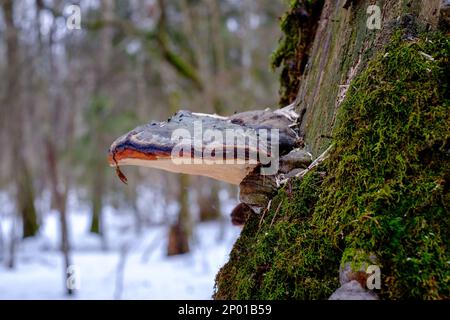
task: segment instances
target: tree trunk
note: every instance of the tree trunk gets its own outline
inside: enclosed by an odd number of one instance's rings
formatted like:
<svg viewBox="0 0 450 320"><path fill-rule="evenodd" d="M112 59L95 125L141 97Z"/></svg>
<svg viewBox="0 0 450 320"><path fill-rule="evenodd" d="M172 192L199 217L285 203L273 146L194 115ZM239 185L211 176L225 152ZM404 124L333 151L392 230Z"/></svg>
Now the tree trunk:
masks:
<svg viewBox="0 0 450 320"><path fill-rule="evenodd" d="M10 232L9 250L8 254L7 267L12 270L15 266L15 262L16 246L17 242L16 229L16 217L12 217L11 227Z"/></svg>
<svg viewBox="0 0 450 320"><path fill-rule="evenodd" d="M170 256L174 255L183 254L189 252L189 240L191 233L191 224L189 210L189 201L188 197L189 185L189 177L181 173L178 178L179 180L179 195L178 193L180 207L178 215L178 219L175 224L172 225L169 230L168 245L168 249L167 254Z"/></svg>
<svg viewBox="0 0 450 320"><path fill-rule="evenodd" d="M93 176L92 183L92 212L90 228L90 232L98 234L102 237L102 245L105 250L106 248L106 239L104 234L105 232L102 219L103 199L105 179L104 165L105 163L103 158L94 157L96 171ZM98 66L95 95L96 98L103 98L107 96L107 88L106 84L108 77L107 73L112 59L112 44L114 32L113 28L109 27L104 27L100 33L99 56L100 60ZM106 21L110 21L114 19L115 13L115 5L113 1L103 0L101 1L102 13L102 18ZM103 145L104 135L100 130L95 130L94 135L92 138L95 145L99 147ZM99 118L94 120L99 122L103 120ZM102 108L106 108L103 104ZM107 102L101 102L102 104Z"/></svg>
<svg viewBox="0 0 450 320"><path fill-rule="evenodd" d="M7 68L6 73L6 93L3 104L9 110L3 110L3 114L6 115L4 120L5 132L10 133L11 148L8 152L11 157L11 172L15 181L16 189L16 207L22 218L23 228L23 238L33 236L37 233L39 226L37 218L37 214L34 203L34 197L32 173L27 163L25 155L23 151L26 147L23 137L22 127L18 124L23 124L23 106L21 105L20 82L21 69L20 68L20 56L18 32L14 22L14 6L12 0L7 0L2 2L6 28L6 54L7 60L6 64Z"/></svg>
<svg viewBox="0 0 450 320"><path fill-rule="evenodd" d="M34 203L34 196L33 183L31 175L27 166L23 164L17 169L22 171L18 178L18 187L17 202L19 206L19 211L22 217L22 234L23 238L34 236L39 230L39 226L37 218L37 214ZM20 159L17 159L20 163Z"/></svg>
<svg viewBox="0 0 450 320"><path fill-rule="evenodd" d="M103 199L103 192L105 180L104 177L104 168L99 168L93 178L93 187L91 192L92 198L92 212L90 228L90 232L98 234L103 236L103 227L102 223L103 221L102 217Z"/></svg>
<svg viewBox="0 0 450 320"><path fill-rule="evenodd" d="M63 146L64 149L71 149L73 134L72 126L69 125L62 130L56 125L45 129L44 141L45 153L47 160L47 166L49 182L52 195L52 204L59 214L60 238L60 249L62 254L63 264L63 285L67 295L72 295L75 289L70 286L71 281L69 272L72 266L70 252L69 230L67 212L67 201L69 189L69 173L63 172L64 163L63 158L59 155L58 151L61 146L59 136L64 137ZM58 124L65 120L65 116L70 119L74 116L72 112L66 114L60 109L61 101L61 93L59 89L59 76L56 62L56 58L53 53L54 39L57 25L53 24L50 30L49 37L49 47L48 62L52 76L50 86L56 90L48 91L48 109L49 118L51 123Z"/></svg>
<svg viewBox="0 0 450 320"><path fill-rule="evenodd" d="M0 264L3 260L5 255L5 246L3 232L2 226L0 220Z"/></svg>
<svg viewBox="0 0 450 320"><path fill-rule="evenodd" d="M382 1L360 0L319 0L315 1L291 1L291 7L280 22L285 35L274 55L275 66L283 66L280 91L282 104L294 101L300 116L299 125L306 147L316 158L331 146L332 153L324 166L298 179L291 179L273 198L270 207L259 216L253 215L247 221L230 255L229 262L217 273L214 299L327 299L342 285L339 270L343 263L381 266L382 285L376 292L381 298L446 299L450 295L445 277L446 257L441 254L447 249L448 235L442 228L448 219L443 199L445 186L437 184L434 190L416 192L432 181L445 181L448 174L443 163L448 160L448 107L441 109L448 97L444 83L448 71L448 29L434 34L439 21L441 0L386 0ZM369 28L370 20L379 18L381 28ZM362 292L372 292L357 283ZM430 124L429 113L437 112ZM433 242L432 249L424 244ZM406 127L413 121L417 126Z"/></svg>
<svg viewBox="0 0 450 320"><path fill-rule="evenodd" d="M220 207L218 184L216 181L206 181L209 183L205 183L206 188L199 188L198 193L199 191L197 200L199 208L199 220L202 222L216 220L220 217L221 214Z"/></svg>
<svg viewBox="0 0 450 320"><path fill-rule="evenodd" d="M306 52L299 52L299 57L309 57L309 62L303 62L305 68L299 78L296 93L296 100L297 110L301 116L300 127L306 143L315 157L321 154L329 145L332 132L336 122L336 114L339 107L344 98L350 82L364 69L368 61L374 57L388 42L400 16L407 14L416 17L425 25L436 28L439 17L439 9L441 0L403 0L399 1L385 0L380 8L381 29L370 30L367 26L373 13L367 14L368 8L374 2L366 0L343 0L339 1L325 1L321 15L312 14L320 19L310 44L304 46ZM352 4L347 9L343 8L345 4Z"/></svg>
<svg viewBox="0 0 450 320"><path fill-rule="evenodd" d="M63 255L64 265L65 267L63 271L64 277L64 286L68 295L73 294L73 289L68 284L69 277L68 270L71 265L70 250L67 216L66 212L67 194L67 184L64 190L61 187L58 175L58 168L56 150L52 141L48 138L46 147L49 173L51 184L52 192L54 196L57 209L59 211L61 238L61 251Z"/></svg>

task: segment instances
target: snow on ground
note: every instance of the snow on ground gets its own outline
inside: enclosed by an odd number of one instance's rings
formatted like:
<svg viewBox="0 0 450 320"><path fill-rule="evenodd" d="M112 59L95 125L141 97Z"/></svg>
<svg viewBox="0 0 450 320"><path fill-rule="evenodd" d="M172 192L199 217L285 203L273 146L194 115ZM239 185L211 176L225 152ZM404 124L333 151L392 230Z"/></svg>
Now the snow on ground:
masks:
<svg viewBox="0 0 450 320"><path fill-rule="evenodd" d="M0 299L210 299L213 292L214 280L217 271L227 260L232 246L239 234L240 229L232 226L229 221L204 223L196 225L190 253L184 255L171 257L166 257L167 235L167 226L154 226L144 229L139 236L135 233L130 215L119 215L112 208L104 211L108 229L106 250L102 249L102 244L99 238L87 232L89 217L87 214L70 212L69 219L72 247L72 265L75 265L80 287L72 298L65 295L63 261L61 253L57 250L59 237L58 216L56 212L51 212L45 216L39 236L21 242L17 251L16 267L11 270L6 268L4 263L0 261ZM2 234L7 235L11 222L3 216L1 222ZM123 277L118 273L120 261L124 261Z"/></svg>

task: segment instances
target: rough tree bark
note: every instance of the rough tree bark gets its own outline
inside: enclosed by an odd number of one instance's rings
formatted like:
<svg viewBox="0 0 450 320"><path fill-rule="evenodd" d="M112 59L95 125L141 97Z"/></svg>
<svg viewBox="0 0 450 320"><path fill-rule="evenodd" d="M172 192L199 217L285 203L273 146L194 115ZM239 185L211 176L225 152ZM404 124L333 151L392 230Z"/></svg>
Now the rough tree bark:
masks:
<svg viewBox="0 0 450 320"><path fill-rule="evenodd" d="M354 1L342 0L306 1L291 1L291 7L280 23L286 35L274 55L274 66L283 66L280 92L282 104L295 101L300 116L298 124L306 146L316 159L332 142L340 145L327 164L304 176L302 180L291 180L278 193L262 216L248 220L230 255L230 261L218 272L214 299L327 299L341 285L356 285L363 290L356 282L339 283L339 269L349 261L381 265L382 287L377 292L381 298L447 298L450 294L445 284L447 258L440 253L448 244L449 234L438 225L447 225L440 182L430 182L436 189L414 193L415 188L423 188L419 181L438 181L448 173L448 123L448 92L444 94L448 72L448 28L442 33L431 33L439 26L448 26L448 21L441 19L441 0L364 0ZM424 140L410 140L408 133L396 136L408 124L397 119L399 109L407 120L411 115L411 104L419 111L417 118L427 119L430 108L436 109L436 124L430 124L438 146L421 149ZM396 183L396 189L388 189L398 176L389 176L388 171L402 172L402 156L412 163L406 177ZM379 5L381 29L368 29L367 21L373 11L367 8L372 5ZM441 72L440 76L401 77L398 72L424 75L431 70L423 67L425 59ZM381 156L375 152L369 137L391 152ZM433 202L422 211L413 203L421 197ZM424 84L436 89L436 96L427 99L427 91L418 91ZM346 127L338 127L342 105L346 107ZM378 101L370 100L372 92L380 88L391 94L377 96ZM368 252L360 251L361 247L376 251L379 262ZM351 134L366 127L371 129L360 136ZM381 120L374 111L368 118L369 108L384 113ZM420 126L412 129L419 138L424 134ZM339 141L333 136L335 127L341 128ZM361 92L349 87L358 79ZM353 104L367 114L352 113ZM423 242L433 241L433 249L425 249ZM362 118L364 127L351 127ZM376 158L375 164L363 169L365 164ZM422 218L422 229L412 228ZM414 150L407 159L407 143L410 150ZM429 232L434 233L434 239L429 241ZM348 168L338 166L344 160ZM397 152L390 150L398 143ZM387 158L394 159L379 166ZM311 6L324 2L312 10ZM382 136L381 130L386 130L386 136ZM389 106L381 110L378 105ZM357 145L346 149L347 144ZM399 131L392 131L394 124ZM423 171L432 172L428 177ZM387 50L382 56L380 50ZM359 152L366 149L366 155Z"/></svg>
<svg viewBox="0 0 450 320"><path fill-rule="evenodd" d="M352 5L345 9L344 4L350 1L341 0L339 1L325 1L311 48L306 52L310 59L306 64L304 72L299 81L299 89L296 96L297 109L302 116L300 123L301 129L305 136L305 143L309 145L314 156L318 156L328 147L335 123L337 110L344 98L350 82L364 69L368 61L376 55L389 41L393 31L398 26L400 17L409 14L431 28L436 28L439 20L439 10L442 0L408 0L394 1L386 0L378 2L381 13L381 29L368 29L367 23L370 16L367 12L367 8L377 2L366 0L351 1Z"/></svg>

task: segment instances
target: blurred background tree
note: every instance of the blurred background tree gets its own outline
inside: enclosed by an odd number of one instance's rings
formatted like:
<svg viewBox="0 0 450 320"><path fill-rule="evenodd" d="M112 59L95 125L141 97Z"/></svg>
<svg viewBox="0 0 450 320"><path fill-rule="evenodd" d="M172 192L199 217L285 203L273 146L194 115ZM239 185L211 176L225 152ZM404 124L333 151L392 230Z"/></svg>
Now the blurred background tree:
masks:
<svg viewBox="0 0 450 320"><path fill-rule="evenodd" d="M102 249L107 249L107 232L102 213L106 206L115 207L118 213L131 214L138 232L150 224L165 223L169 226L168 255L188 252L193 225L201 221L227 219L222 203L225 198L236 199L236 188L202 177L187 177L150 170L125 168L131 184L123 186L106 163L107 148L118 135L153 119L166 119L177 109L188 109L200 112L227 114L252 109L277 106L278 77L270 68L270 54L276 47L280 33L277 18L285 11L286 5L282 0L241 1L231 0L147 0L143 1L95 0L64 1L60 0L1 0L0 27L0 118L0 144L4 146L0 163L0 192L7 195L15 205L14 214L18 228L12 228L11 235L1 234L1 257L7 257L10 267L14 266L15 249L19 239L36 235L42 220L50 209L56 209L61 217L61 247L66 257L66 265L70 264L70 220L66 216L68 198L72 195L90 207L91 221L88 232L99 234ZM67 29L68 5L79 5L81 12L81 29ZM142 189L149 189L155 203L141 203ZM162 215L155 215L156 202L164 209ZM171 204L175 204L179 210L169 210ZM4 243L9 243L7 254ZM47 204L36 207L37 202Z"/></svg>

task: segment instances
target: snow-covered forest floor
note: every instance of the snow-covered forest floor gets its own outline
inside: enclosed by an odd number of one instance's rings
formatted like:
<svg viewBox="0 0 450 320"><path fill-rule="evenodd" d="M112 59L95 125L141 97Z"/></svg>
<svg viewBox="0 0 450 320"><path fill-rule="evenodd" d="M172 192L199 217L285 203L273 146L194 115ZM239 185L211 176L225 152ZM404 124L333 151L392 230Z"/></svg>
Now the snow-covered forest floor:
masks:
<svg viewBox="0 0 450 320"><path fill-rule="evenodd" d="M99 237L88 233L89 217L88 211L75 208L69 210L69 228L70 232L72 265L76 266L80 288L70 297L65 295L63 257L59 250L59 218L57 212L51 211L44 215L39 236L19 242L16 254L16 264L14 269L7 269L5 263L5 255L8 245L7 241L11 223L8 215L3 215L0 221L3 243L3 259L0 263L0 299L210 299L213 291L214 279L218 270L226 261L231 248L241 229L232 226L226 217L223 222L198 223L194 225L191 253L170 257L166 255L168 229L166 225L157 225L145 227L137 234L129 214L121 214L111 208L106 207L104 213L107 226L106 249Z"/></svg>

